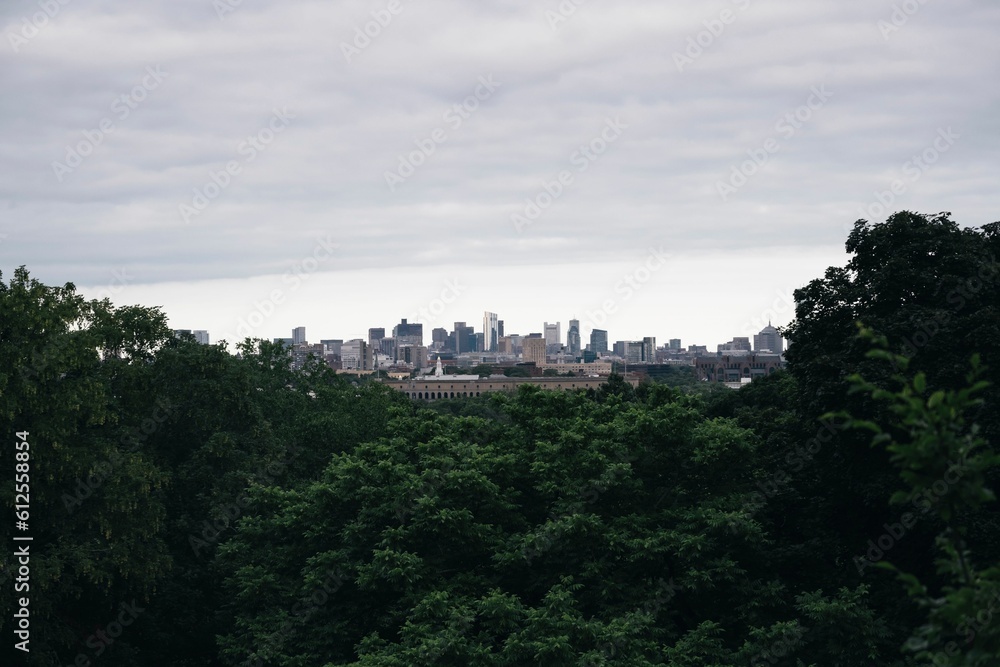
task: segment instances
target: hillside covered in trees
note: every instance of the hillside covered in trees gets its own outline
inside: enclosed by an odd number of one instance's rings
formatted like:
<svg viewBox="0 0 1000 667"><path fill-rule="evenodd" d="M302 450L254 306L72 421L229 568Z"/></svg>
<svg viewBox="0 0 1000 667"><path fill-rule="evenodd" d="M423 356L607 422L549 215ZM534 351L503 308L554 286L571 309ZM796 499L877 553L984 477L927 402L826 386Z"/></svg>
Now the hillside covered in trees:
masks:
<svg viewBox="0 0 1000 667"><path fill-rule="evenodd" d="M2 635L13 642L19 596L30 596L30 665L142 666L262 665L279 667L452 665L811 666L1000 665L1000 516L995 496L1000 419L1000 223L967 230L948 217L901 212L878 225L858 220L846 243L853 259L796 291L787 369L735 391L705 392L648 382L635 389L616 376L597 392L545 392L532 387L470 399L418 404L377 382L347 381L319 362L293 373L284 349L261 340L243 341L239 354L173 337L160 310L85 300L72 286L43 286L22 267L0 283L0 411L6 466L0 488L5 507L16 506L15 469L30 476L31 590L13 594L19 566L12 546L2 552ZM14 444L26 431L31 465L19 469ZM13 510L2 524L6 544L15 545Z"/></svg>

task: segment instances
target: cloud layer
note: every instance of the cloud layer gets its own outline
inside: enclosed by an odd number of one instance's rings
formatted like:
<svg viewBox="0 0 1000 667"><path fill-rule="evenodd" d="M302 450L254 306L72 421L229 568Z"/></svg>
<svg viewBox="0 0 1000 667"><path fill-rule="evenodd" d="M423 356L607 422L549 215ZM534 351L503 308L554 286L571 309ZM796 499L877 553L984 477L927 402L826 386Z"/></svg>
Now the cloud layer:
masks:
<svg viewBox="0 0 1000 667"><path fill-rule="evenodd" d="M359 3L208 0L129 4L81 0L6 3L0 13L0 207L0 270L24 264L46 282L106 285L111 271L127 268L136 284L248 278L283 272L320 238L333 237L341 249L329 271L381 271L401 279L443 264L508 268L510 290L524 290L517 267L551 267L551 273L582 277L594 262L627 262L652 244L667 244L674 255L714 253L773 258L761 271L781 272L779 248L838 249L855 218L881 219L892 210L951 211L962 224L978 225L998 219L1000 100L1000 7L986 0L866 2L748 0L668 3L646 1L462 3L444 0L381 0Z"/></svg>

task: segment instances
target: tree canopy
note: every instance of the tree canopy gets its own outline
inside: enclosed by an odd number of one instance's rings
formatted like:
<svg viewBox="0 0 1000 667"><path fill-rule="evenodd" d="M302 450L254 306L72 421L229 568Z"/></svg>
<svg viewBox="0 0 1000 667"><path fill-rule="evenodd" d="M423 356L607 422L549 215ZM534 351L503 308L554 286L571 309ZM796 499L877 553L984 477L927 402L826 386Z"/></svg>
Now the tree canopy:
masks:
<svg viewBox="0 0 1000 667"><path fill-rule="evenodd" d="M515 392L429 402L414 401L380 383L345 380L316 358L293 371L289 349L259 339L239 342L239 353L173 336L160 309L83 299L72 284L47 287L21 268L0 285L0 417L13 470L15 433L29 434L31 494L31 664L319 666L504 665L834 666L989 665L1000 664L1000 529L993 489L997 483L998 388L992 377L998 364L1000 225L963 229L949 215L900 212L879 224L858 220L846 243L852 259L796 291L796 319L786 328L788 368L736 390L705 389L674 368L634 387L616 374L598 389L558 393L524 385ZM0 595L3 633L10 638L16 599ZM12 586L17 562L9 548L0 558L6 586ZM14 507L17 488L10 474L0 484L3 501Z"/></svg>

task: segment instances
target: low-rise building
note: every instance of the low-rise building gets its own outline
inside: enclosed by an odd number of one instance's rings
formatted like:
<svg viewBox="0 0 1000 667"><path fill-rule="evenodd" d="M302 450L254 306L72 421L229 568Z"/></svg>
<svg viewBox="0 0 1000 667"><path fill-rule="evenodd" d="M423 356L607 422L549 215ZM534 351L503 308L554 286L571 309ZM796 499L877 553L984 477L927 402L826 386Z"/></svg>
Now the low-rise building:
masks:
<svg viewBox="0 0 1000 667"><path fill-rule="evenodd" d="M695 371L699 380L712 382L739 383L745 380L752 380L775 372L785 366L781 355L771 354L739 354L702 357L695 358Z"/></svg>
<svg viewBox="0 0 1000 667"><path fill-rule="evenodd" d="M432 377L400 381L385 382L386 385L401 391L414 400L434 400L446 398L462 398L480 396L485 393L497 391L513 392L523 385L531 385L538 386L545 390L568 391L596 389L608 381L608 377L553 377L543 378L539 377L525 378L501 376L496 375L482 378L474 376L454 376ZM639 378L626 378L633 387L638 386Z"/></svg>

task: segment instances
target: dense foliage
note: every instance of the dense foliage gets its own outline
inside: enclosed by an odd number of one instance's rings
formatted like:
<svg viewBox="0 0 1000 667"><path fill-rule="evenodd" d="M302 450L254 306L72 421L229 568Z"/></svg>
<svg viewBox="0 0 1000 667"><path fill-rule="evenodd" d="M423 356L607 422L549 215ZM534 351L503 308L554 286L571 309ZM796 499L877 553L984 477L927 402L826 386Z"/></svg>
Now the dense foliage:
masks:
<svg viewBox="0 0 1000 667"><path fill-rule="evenodd" d="M597 392L549 392L532 387L470 399L415 403L380 383L343 379L318 362L293 373L286 350L263 341L243 341L239 355L172 337L159 310L84 300L73 287L43 286L22 268L0 286L0 413L8 470L13 470L15 432L29 432L31 447L31 649L26 665L204 666L613 665L729 666L1000 665L1000 532L994 495L1000 395L990 369L1000 364L1000 224L964 230L948 218L903 212L880 225L859 221L847 241L852 260L798 291L787 369L735 391L706 388L675 371L634 388L616 375ZM2 635L12 637L14 556L3 551ZM13 475L2 476L0 495L7 507L16 504ZM12 519L1 530L11 545Z"/></svg>

